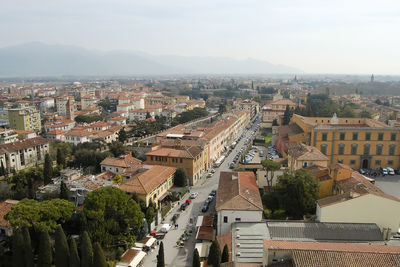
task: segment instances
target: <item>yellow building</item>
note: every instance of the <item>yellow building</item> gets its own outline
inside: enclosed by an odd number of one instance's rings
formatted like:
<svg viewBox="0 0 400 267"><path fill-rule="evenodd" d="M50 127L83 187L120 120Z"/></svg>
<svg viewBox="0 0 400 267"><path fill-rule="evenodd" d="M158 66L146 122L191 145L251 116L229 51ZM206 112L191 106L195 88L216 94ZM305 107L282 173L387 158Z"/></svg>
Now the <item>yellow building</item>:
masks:
<svg viewBox="0 0 400 267"><path fill-rule="evenodd" d="M132 173L125 173L124 176L127 180L120 185L120 189L126 192L131 193L136 193L139 197L145 201L147 207L152 202L158 207L160 200L161 202L166 195L167 197L167 192L173 185L173 181L176 168L163 166L153 165L143 165L142 168L137 169Z"/></svg>
<svg viewBox="0 0 400 267"><path fill-rule="evenodd" d="M309 172L313 174L313 176L317 179L319 186L319 199L334 195L333 194L333 191L334 179L330 176L329 171L330 173L329 168L316 165L314 165L307 168L306 168Z"/></svg>
<svg viewBox="0 0 400 267"><path fill-rule="evenodd" d="M400 149L398 143L400 136L400 129L389 126L383 123L366 118L337 118L335 114L332 118L326 117L305 117L295 114L292 118L290 124L299 126L304 134L305 139L300 141L317 148L328 157L330 163L342 163L348 165L352 168L368 168L376 169L382 167L400 168Z"/></svg>
<svg viewBox="0 0 400 267"><path fill-rule="evenodd" d="M205 174L208 166L208 155L207 150L199 146L192 146L188 147L177 144L176 146L172 147L161 147L159 146L153 147L153 150L146 153L146 164L168 166L177 168L180 167L184 167L189 177L189 185L193 185L197 183L200 178Z"/></svg>
<svg viewBox="0 0 400 267"><path fill-rule="evenodd" d="M26 107L22 108L8 109L9 124L11 129L14 129L28 131L33 131L37 132L41 130L41 124L40 113L33 107Z"/></svg>

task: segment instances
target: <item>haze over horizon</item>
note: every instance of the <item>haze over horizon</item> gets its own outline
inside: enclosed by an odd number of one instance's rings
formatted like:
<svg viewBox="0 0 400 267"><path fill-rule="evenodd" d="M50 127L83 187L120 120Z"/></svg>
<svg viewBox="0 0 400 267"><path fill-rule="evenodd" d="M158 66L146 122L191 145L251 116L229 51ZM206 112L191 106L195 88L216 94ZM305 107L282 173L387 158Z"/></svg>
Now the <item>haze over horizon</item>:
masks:
<svg viewBox="0 0 400 267"><path fill-rule="evenodd" d="M82 47L91 50L109 51L116 50L141 51L155 55L226 57L237 59L245 59L250 58L293 67L308 73L393 74L400 74L399 68L400 56L398 52L400 37L397 33L400 25L400 2L392 0L374 1L348 1L340 0L332 2L312 0L301 1L291 0L274 1L246 0L206 0L202 1L186 0L151 0L147 1L125 0L96 0L74 1L60 0L56 1L46 0L35 1L23 0L5 2L0 10L0 47L12 46L24 43L41 42L48 44L71 45Z"/></svg>

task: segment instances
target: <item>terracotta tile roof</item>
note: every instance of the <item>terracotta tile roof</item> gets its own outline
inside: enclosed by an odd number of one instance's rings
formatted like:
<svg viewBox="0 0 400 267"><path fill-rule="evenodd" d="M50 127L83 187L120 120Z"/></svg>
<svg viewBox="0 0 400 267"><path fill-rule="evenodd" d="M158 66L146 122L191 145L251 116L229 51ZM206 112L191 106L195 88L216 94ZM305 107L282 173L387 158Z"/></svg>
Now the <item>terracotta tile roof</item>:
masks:
<svg viewBox="0 0 400 267"><path fill-rule="evenodd" d="M4 217L7 213L8 214L12 207L18 203L20 201L16 200L12 200L8 199L0 203L0 226L5 227L11 226L10 225L9 221L5 220Z"/></svg>
<svg viewBox="0 0 400 267"><path fill-rule="evenodd" d="M122 121L126 120L126 118L121 116L118 116L110 118L107 120L112 121Z"/></svg>
<svg viewBox="0 0 400 267"><path fill-rule="evenodd" d="M67 131L63 130L56 129L56 130L51 131L46 133L46 135L55 135L67 133Z"/></svg>
<svg viewBox="0 0 400 267"><path fill-rule="evenodd" d="M96 127L104 127L108 126L108 123L102 121L98 121L98 122L93 123L89 126L93 128Z"/></svg>
<svg viewBox="0 0 400 267"><path fill-rule="evenodd" d="M119 158L109 157L104 159L100 164L100 165L113 166L117 167L128 168L135 165L139 165L143 162L136 158L134 158L131 154L127 154L127 155L120 156Z"/></svg>
<svg viewBox="0 0 400 267"><path fill-rule="evenodd" d="M298 250L294 250L292 254L294 266L299 267L328 267L333 266L354 267L358 266L369 267L396 267L400 266L400 254L385 254L379 253L349 252L327 251L316 251Z"/></svg>
<svg viewBox="0 0 400 267"><path fill-rule="evenodd" d="M400 246L383 245L371 244L349 243L339 243L317 242L310 242L288 241L263 240L265 248L270 248L286 250L290 250L294 249L299 250L310 250L333 251L361 252L391 253L400 254Z"/></svg>
<svg viewBox="0 0 400 267"><path fill-rule="evenodd" d="M9 152L15 151L28 148L39 145L47 144L48 143L47 140L40 136L32 138L23 140L22 140L6 144L4 144L0 145L0 148Z"/></svg>
<svg viewBox="0 0 400 267"><path fill-rule="evenodd" d="M321 152L316 148L311 146L303 145L302 146L303 149L300 151L300 155L295 159L300 160L314 160L319 161L328 160L328 158Z"/></svg>
<svg viewBox="0 0 400 267"><path fill-rule="evenodd" d="M206 226L200 226L198 229L198 231L196 237L197 240L204 240L213 241L214 239L214 231L212 227Z"/></svg>
<svg viewBox="0 0 400 267"><path fill-rule="evenodd" d="M335 169L338 170L342 169L353 170L347 165L339 163L334 163L336 164L331 164L329 168L331 169Z"/></svg>
<svg viewBox="0 0 400 267"><path fill-rule="evenodd" d="M217 195L216 211L225 210L245 210L262 211L263 207L257 184L256 183L255 177L253 172L221 172L220 175L219 183Z"/></svg>
<svg viewBox="0 0 400 267"><path fill-rule="evenodd" d="M337 186L345 193L341 194L324 198L317 201L318 205L321 207L327 206L338 203L350 200L364 195L371 194L389 199L395 201L400 202L400 199L393 196L385 193L380 189L366 179L359 173L356 171L352 171L352 177L348 179L338 181Z"/></svg>
<svg viewBox="0 0 400 267"><path fill-rule="evenodd" d="M138 170L137 173L133 174L130 178L120 185L120 189L125 191L131 193L135 192L139 194L146 194L150 193L160 185L164 183L169 177L175 173L176 169L177 168L164 166L154 165L143 165L143 168Z"/></svg>
<svg viewBox="0 0 400 267"><path fill-rule="evenodd" d="M93 135L92 138L93 139L101 138L99 139L101 139L114 134L114 132L111 132L107 130L99 132L98 133Z"/></svg>
<svg viewBox="0 0 400 267"><path fill-rule="evenodd" d="M65 134L65 136L73 136L80 137L89 136L93 134L93 132L86 130L73 130Z"/></svg>
<svg viewBox="0 0 400 267"><path fill-rule="evenodd" d="M147 152L146 155L155 156L173 157L180 158L187 158L191 159L197 156L202 150L199 148L193 147L187 148L189 149L183 148L174 148L162 147L158 149L155 149L157 150Z"/></svg>
<svg viewBox="0 0 400 267"><path fill-rule="evenodd" d="M229 259L231 262L232 258L232 232L231 232L224 235L216 236L218 242L220 246L221 250L221 252L226 244L228 247L229 255Z"/></svg>

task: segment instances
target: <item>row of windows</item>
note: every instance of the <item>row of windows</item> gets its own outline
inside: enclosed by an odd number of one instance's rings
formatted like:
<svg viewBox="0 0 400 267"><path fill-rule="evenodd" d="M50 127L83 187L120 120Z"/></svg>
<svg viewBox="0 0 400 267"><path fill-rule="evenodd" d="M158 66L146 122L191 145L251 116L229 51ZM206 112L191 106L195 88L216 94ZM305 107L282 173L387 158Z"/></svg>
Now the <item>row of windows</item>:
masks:
<svg viewBox="0 0 400 267"><path fill-rule="evenodd" d="M156 156L155 159L157 161L167 162L167 157L164 157ZM182 158L180 159L176 158L172 158L172 162L177 163L178 163L178 161L181 163L183 163L183 159ZM152 156L150 158L152 162L154 159L154 157Z"/></svg>
<svg viewBox="0 0 400 267"><path fill-rule="evenodd" d="M223 223L228 223L228 216L224 216L223 221L225 222ZM241 220L241 218L235 218L236 223L237 222L240 222Z"/></svg>
<svg viewBox="0 0 400 267"><path fill-rule="evenodd" d="M358 140L359 136L359 134L357 133L352 133L352 140ZM378 133L378 141L383 141L384 135L384 133ZM371 141L371 133L365 133L365 140L369 141L370 139ZM340 133L339 139L341 140L345 140L346 133ZM392 141L396 141L396 133L391 133L391 137L390 140ZM327 133L322 133L322 141L327 141Z"/></svg>
<svg viewBox="0 0 400 267"><path fill-rule="evenodd" d="M358 145L356 144L351 144L351 155L357 155L358 149ZM380 144L376 145L376 155L382 155L383 148L383 144ZM345 144L339 144L338 147L338 154L340 155L344 155L345 148ZM389 145L389 155L391 156L395 155L396 145L392 144L393 145ZM370 144L364 144L364 148L363 153L365 155L369 155L370 153ZM324 154L327 155L327 146L326 144L322 144L320 147L320 151Z"/></svg>
<svg viewBox="0 0 400 267"><path fill-rule="evenodd" d="M379 167L382 163L382 161L380 160L375 160L375 165L379 165ZM388 160L387 163L388 166L392 166L394 162L393 160ZM356 164L356 160L350 160L350 165L354 165ZM338 160L339 163L343 163L343 160Z"/></svg>

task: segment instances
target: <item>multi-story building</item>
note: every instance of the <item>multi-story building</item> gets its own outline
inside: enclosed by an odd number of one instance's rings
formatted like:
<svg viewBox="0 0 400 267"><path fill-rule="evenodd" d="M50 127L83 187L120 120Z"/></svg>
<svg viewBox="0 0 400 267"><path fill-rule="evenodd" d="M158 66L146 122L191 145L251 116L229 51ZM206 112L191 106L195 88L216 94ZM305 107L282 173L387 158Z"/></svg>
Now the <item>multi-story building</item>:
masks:
<svg viewBox="0 0 400 267"><path fill-rule="evenodd" d="M81 98L81 108L84 109L90 108L92 107L96 107L99 100L95 97L87 96L85 96Z"/></svg>
<svg viewBox="0 0 400 267"><path fill-rule="evenodd" d="M5 144L14 142L18 141L18 134L14 131L10 129L0 129L0 144Z"/></svg>
<svg viewBox="0 0 400 267"><path fill-rule="evenodd" d="M19 130L30 131L36 131L36 132L41 130L41 125L40 112L34 107L23 107L25 108L21 108L9 109L8 112L9 122L10 128Z"/></svg>
<svg viewBox="0 0 400 267"><path fill-rule="evenodd" d="M221 172L220 175L217 194L216 205L216 211L218 212L217 233L219 235L223 235L231 232L231 224L235 222L256 222L262 220L263 212L263 207L255 176L253 172Z"/></svg>
<svg viewBox="0 0 400 267"><path fill-rule="evenodd" d="M284 114L285 111L287 106L291 107L289 108L294 108L298 105L288 99L283 99L269 103L262 108L262 122L267 123L272 123L274 119L277 119Z"/></svg>
<svg viewBox="0 0 400 267"><path fill-rule="evenodd" d="M258 102L252 100L244 99L246 100L238 99L237 99L235 105L237 109L241 110L245 110L249 112L250 114L250 118L252 119L258 114L260 110L260 106Z"/></svg>
<svg viewBox="0 0 400 267"><path fill-rule="evenodd" d="M172 167L163 166L155 165L143 165L132 173L126 173L126 180L120 185L120 189L128 193L136 193L138 197L144 200L148 207L151 201L158 207L161 200L168 194L168 190L173 186L173 181L176 168Z"/></svg>
<svg viewBox="0 0 400 267"><path fill-rule="evenodd" d="M75 102L73 97L71 96L65 95L57 98L56 99L56 106L58 115L59 115L68 119L73 120L75 117Z"/></svg>
<svg viewBox="0 0 400 267"><path fill-rule="evenodd" d="M49 145L45 138L40 137L36 137L32 138L5 144L0 145L0 160L5 168L9 171L14 170L18 171L28 167L32 167L37 165L43 163L46 154L49 153Z"/></svg>
<svg viewBox="0 0 400 267"><path fill-rule="evenodd" d="M382 167L400 168L400 148L398 142L400 139L400 129L389 126L383 123L366 118L337 118L335 114L332 118L326 117L305 117L294 114L289 125L295 125L298 130L296 133L297 141L318 148L322 153L328 157L330 163L343 163L353 168L371 168L376 169ZM292 145L288 144L289 148Z"/></svg>
<svg viewBox="0 0 400 267"><path fill-rule="evenodd" d="M172 146L167 146L167 144L163 144L163 146L157 146L153 147L152 151L146 152L146 164L168 166L177 168L180 167L184 167L189 177L189 184L192 185L196 184L201 177L205 174L209 166L208 161L208 149L200 146L193 145L189 146L185 146L181 144L183 140L177 139L176 141L176 145Z"/></svg>

